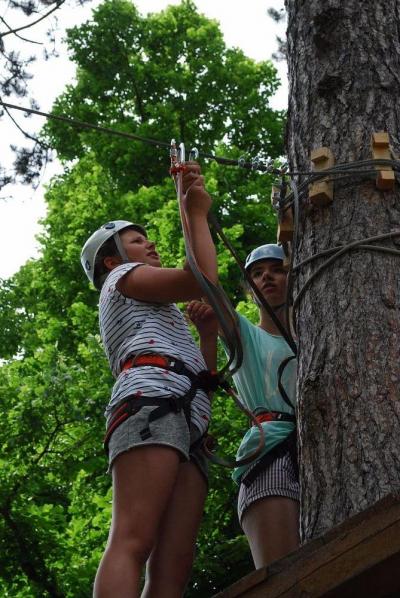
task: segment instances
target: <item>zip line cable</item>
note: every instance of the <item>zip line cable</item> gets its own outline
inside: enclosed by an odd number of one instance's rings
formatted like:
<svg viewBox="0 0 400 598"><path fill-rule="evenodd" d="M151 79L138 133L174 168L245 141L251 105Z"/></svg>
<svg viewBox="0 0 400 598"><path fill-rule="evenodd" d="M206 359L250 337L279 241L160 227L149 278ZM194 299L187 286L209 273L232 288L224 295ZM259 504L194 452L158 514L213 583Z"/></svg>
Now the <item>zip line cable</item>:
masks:
<svg viewBox="0 0 400 598"><path fill-rule="evenodd" d="M111 128L101 126L63 116L48 113L30 108L26 108L4 102L0 99L0 105L9 108L32 114L38 115L52 120L56 120L73 126L95 130L111 135L112 135L139 141L152 145L163 147L170 147L170 143L160 141L150 138L148 138L134 134L116 130Z"/></svg>
<svg viewBox="0 0 400 598"><path fill-rule="evenodd" d="M339 164L331 168L317 173L313 171L290 171L285 168L281 169L274 167L270 159L268 164L263 163L260 159L256 158L249 162L242 157L235 159L217 156L215 154L198 151L198 156L206 159L210 159L222 165L238 167L278 175L297 176L306 175L310 177L300 185L298 191L300 195L308 185L315 180L325 178L329 175L345 174L350 176L354 174L360 175L364 173L358 169L361 166L382 165L390 166L400 172L400 162L392 160L382 159ZM0 98L0 106L21 111L29 114L33 114L56 121L63 122L71 126L95 130L106 134L138 141L151 145L161 147L170 148L170 142L163 141L98 125L64 116L49 113L31 108L22 107L5 102ZM289 207L293 199L293 194L289 194L283 203L281 207ZM356 165L357 169L352 170Z"/></svg>
<svg viewBox="0 0 400 598"><path fill-rule="evenodd" d="M64 116L56 115L31 108L27 108L4 102L0 98L0 104L4 107L21 111L26 113L38 115L48 119L62 122L72 126L95 130L106 134L138 141L155 146L161 147L170 148L170 142L166 142L138 135L133 133L129 133L98 125L93 124ZM265 165L258 160L254 162L247 162L242 158L234 159L216 156L215 154L203 152L198 152L198 156L206 159L210 159L222 165L239 167L251 170L258 170L274 174L278 174L282 173L279 169L273 168L271 164Z"/></svg>

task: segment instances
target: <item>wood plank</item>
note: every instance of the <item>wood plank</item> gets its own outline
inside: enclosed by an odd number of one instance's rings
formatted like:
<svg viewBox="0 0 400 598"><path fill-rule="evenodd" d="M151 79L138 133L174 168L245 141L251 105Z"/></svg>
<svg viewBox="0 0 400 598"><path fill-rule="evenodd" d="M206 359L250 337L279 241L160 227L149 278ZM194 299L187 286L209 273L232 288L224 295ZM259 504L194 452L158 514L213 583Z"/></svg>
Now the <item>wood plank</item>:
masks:
<svg viewBox="0 0 400 598"><path fill-rule="evenodd" d="M261 598L296 598L300 597L315 598L382 598L394 593L400 595L400 495L389 495L365 511L347 520L321 537L303 546L297 551L268 567L254 572L239 581L226 590L218 594L218 598Z"/></svg>

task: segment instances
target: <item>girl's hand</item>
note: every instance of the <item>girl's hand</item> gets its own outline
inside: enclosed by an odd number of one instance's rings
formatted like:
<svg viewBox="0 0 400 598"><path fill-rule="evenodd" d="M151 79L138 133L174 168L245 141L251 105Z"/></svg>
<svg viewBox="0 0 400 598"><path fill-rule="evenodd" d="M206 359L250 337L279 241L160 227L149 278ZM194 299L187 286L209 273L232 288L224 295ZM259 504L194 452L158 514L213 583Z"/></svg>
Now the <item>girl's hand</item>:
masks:
<svg viewBox="0 0 400 598"><path fill-rule="evenodd" d="M217 337L218 333L218 321L212 308L209 304L195 300L189 303L186 308L186 311L191 321L197 329L201 338L212 337Z"/></svg>

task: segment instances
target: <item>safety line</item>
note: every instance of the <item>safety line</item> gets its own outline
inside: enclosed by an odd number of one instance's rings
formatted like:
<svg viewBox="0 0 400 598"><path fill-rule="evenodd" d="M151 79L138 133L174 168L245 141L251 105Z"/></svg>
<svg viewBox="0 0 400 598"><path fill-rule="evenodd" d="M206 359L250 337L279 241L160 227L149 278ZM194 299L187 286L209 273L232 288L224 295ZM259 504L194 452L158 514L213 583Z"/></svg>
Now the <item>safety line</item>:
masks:
<svg viewBox="0 0 400 598"><path fill-rule="evenodd" d="M79 120L70 118L41 111L31 108L22 107L5 102L0 99L0 105L5 107L40 116L53 120L63 122L72 126L95 130L107 134L138 141L152 145L162 147L170 147L170 143L146 137L131 133L124 132ZM242 158L236 159L216 156L215 154L203 152L198 152L199 156L206 159L210 159L222 165L230 166L234 166L251 170L257 170L268 173L275 174L280 174L281 170L267 166L258 161L256 163L244 161Z"/></svg>

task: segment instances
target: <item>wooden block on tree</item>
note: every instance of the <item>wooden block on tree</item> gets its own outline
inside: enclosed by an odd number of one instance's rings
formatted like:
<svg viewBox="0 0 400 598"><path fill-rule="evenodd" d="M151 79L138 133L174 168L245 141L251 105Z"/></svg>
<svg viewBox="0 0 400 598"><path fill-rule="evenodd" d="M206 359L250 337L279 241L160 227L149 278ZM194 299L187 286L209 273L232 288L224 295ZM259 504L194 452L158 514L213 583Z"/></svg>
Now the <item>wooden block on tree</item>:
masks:
<svg viewBox="0 0 400 598"><path fill-rule="evenodd" d="M288 273L290 266L290 259L291 261L290 255L288 256L285 255L284 259L283 260L283 267Z"/></svg>
<svg viewBox="0 0 400 598"><path fill-rule="evenodd" d="M391 159L390 148L390 142L388 133L384 131L380 132L372 133L372 156L374 160ZM379 190L393 190L395 183L395 175L393 169L389 166L380 165L379 168L376 180L376 185Z"/></svg>
<svg viewBox="0 0 400 598"><path fill-rule="evenodd" d="M278 220L277 239L277 243L283 243L292 241L293 237L294 230L293 211L292 207L289 207L284 210L280 210L279 204L281 189L277 185L273 185L271 193L271 203L274 208L278 211Z"/></svg>
<svg viewBox="0 0 400 598"><path fill-rule="evenodd" d="M277 241L278 243L291 242L293 238L294 230L293 209L290 207L285 210L278 213L278 220Z"/></svg>
<svg viewBox="0 0 400 598"><path fill-rule="evenodd" d="M312 204L317 207L323 207L329 205L333 200L333 181L327 181L323 179L309 185L309 197ZM312 151L310 157L313 164L313 169L316 173L333 167L335 161L332 151L327 147L321 147Z"/></svg>
<svg viewBox="0 0 400 598"><path fill-rule="evenodd" d="M347 520L324 535L308 543L297 551L266 568L253 572L223 592L217 598L299 598L305 596L309 598L388 598L400 595L400 495L390 495L363 512Z"/></svg>

